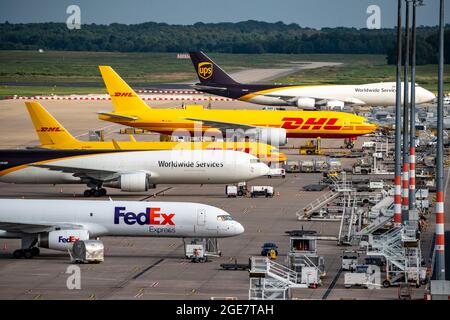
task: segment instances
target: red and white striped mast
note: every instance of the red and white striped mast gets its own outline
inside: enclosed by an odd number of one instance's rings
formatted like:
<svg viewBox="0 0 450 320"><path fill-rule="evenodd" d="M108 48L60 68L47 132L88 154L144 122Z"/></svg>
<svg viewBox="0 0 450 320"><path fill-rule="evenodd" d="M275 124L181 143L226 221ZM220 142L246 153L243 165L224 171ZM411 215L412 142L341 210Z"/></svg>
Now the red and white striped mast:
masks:
<svg viewBox="0 0 450 320"><path fill-rule="evenodd" d="M439 36L439 55L438 78L438 93L437 116L437 123L436 168L436 201L435 205L436 225L435 258L434 273L436 276L436 280L445 280L445 239L444 216L444 176L443 153L443 120L444 116L443 111L443 82L444 60L444 0L440 0Z"/></svg>
<svg viewBox="0 0 450 320"><path fill-rule="evenodd" d="M402 221L401 194L401 127L401 96L402 92L401 87L402 48L402 0L398 0L397 42L397 57L396 90L395 126L395 167L394 190L394 224L397 226L401 225Z"/></svg>

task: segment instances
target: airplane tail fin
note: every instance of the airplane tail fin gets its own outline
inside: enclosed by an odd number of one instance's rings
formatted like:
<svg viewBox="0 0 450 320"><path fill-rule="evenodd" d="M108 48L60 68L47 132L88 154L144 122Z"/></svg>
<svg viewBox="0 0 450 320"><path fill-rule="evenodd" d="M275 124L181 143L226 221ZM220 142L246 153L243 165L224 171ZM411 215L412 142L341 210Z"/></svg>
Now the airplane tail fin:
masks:
<svg viewBox="0 0 450 320"><path fill-rule="evenodd" d="M129 115L135 112L148 111L150 108L136 93L110 66L99 66L100 71L106 87L111 98L113 106L116 112L123 115Z"/></svg>
<svg viewBox="0 0 450 320"><path fill-rule="evenodd" d="M191 60L197 73L198 78L202 84L206 85L211 84L219 84L223 85L232 84L239 84L234 80L222 69L216 64L205 54L201 51L197 52L189 52Z"/></svg>
<svg viewBox="0 0 450 320"><path fill-rule="evenodd" d="M41 145L49 145L64 144L77 141L39 102L25 102L26 106L29 113L37 134L39 138Z"/></svg>

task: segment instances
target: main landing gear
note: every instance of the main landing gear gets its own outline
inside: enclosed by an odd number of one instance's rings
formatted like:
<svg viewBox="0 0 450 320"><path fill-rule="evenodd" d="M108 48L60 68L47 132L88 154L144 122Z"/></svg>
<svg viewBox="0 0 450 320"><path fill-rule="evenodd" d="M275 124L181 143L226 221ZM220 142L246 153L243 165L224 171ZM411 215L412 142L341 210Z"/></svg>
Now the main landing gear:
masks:
<svg viewBox="0 0 450 320"><path fill-rule="evenodd" d="M36 256L39 256L40 252L40 248L36 247L38 240L34 235L27 235L29 236L24 236L21 240L22 244L22 248L14 251L13 253L13 257L17 259L23 258L30 259Z"/></svg>
<svg viewBox="0 0 450 320"><path fill-rule="evenodd" d="M101 197L106 195L107 194L107 190L104 188L99 187L101 188L96 188L88 189L84 191L84 197Z"/></svg>
<svg viewBox="0 0 450 320"><path fill-rule="evenodd" d="M23 258L30 259L36 256L39 256L40 254L40 249L36 247L31 247L33 248L25 249L19 249L14 251L13 253L13 257L17 259Z"/></svg>

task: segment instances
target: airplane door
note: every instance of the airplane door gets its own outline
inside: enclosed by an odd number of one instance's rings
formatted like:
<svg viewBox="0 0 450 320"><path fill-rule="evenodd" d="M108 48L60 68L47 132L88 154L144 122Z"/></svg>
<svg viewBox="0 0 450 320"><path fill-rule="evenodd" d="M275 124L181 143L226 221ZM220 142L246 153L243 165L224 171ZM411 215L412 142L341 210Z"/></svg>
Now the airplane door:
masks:
<svg viewBox="0 0 450 320"><path fill-rule="evenodd" d="M198 209L197 214L197 225L202 226L206 225L205 224L206 218L206 213L205 209Z"/></svg>

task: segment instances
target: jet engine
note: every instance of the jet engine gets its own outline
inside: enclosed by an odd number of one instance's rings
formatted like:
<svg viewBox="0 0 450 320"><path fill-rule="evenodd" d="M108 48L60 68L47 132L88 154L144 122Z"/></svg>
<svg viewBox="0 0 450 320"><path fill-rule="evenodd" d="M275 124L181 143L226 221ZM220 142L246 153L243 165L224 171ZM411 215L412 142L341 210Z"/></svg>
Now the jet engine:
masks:
<svg viewBox="0 0 450 320"><path fill-rule="evenodd" d="M307 110L316 110L315 103L315 99L311 98L299 98L296 102L297 107Z"/></svg>
<svg viewBox="0 0 450 320"><path fill-rule="evenodd" d="M278 146L282 146L287 144L286 130L285 129L275 128L263 128L259 127L254 129L255 139L260 142L272 145Z"/></svg>
<svg viewBox="0 0 450 320"><path fill-rule="evenodd" d="M342 111L344 107L345 103L343 101L335 100L329 100L326 102L326 106L328 110L331 110Z"/></svg>
<svg viewBox="0 0 450 320"><path fill-rule="evenodd" d="M118 188L123 191L132 192L139 192L146 191L150 188L155 186L149 184L149 175L144 172L138 172L132 173L122 174L116 181L104 183L103 186L107 187Z"/></svg>
<svg viewBox="0 0 450 320"><path fill-rule="evenodd" d="M42 233L39 234L39 239L38 246L40 247L52 249L57 250L64 250L71 249L74 242L78 240L89 240L89 233L87 230L79 229L75 229L73 230L59 230Z"/></svg>

